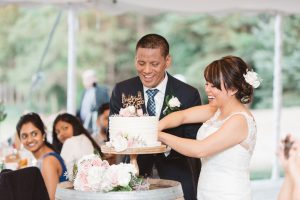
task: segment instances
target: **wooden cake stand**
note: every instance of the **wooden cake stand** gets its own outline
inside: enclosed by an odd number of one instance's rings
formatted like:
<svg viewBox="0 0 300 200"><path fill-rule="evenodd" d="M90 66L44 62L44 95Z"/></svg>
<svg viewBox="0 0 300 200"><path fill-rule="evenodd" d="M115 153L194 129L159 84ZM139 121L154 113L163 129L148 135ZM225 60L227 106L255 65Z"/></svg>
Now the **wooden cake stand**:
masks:
<svg viewBox="0 0 300 200"><path fill-rule="evenodd" d="M101 145L101 150L103 153L112 154L129 155L130 157L130 163L134 165L137 171L137 175L139 175L139 168L137 162L137 156L140 154L150 154L163 153L167 151L166 145L157 146L153 147L145 147L131 148L125 149L127 150L117 152L113 147L109 147L105 145Z"/></svg>

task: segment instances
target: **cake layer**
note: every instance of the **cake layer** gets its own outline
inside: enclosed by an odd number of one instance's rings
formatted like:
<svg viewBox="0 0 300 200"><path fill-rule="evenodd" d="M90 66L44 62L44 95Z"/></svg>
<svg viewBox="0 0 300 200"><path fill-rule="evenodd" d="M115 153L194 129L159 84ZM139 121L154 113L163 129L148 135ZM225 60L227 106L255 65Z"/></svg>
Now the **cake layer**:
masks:
<svg viewBox="0 0 300 200"><path fill-rule="evenodd" d="M132 117L128 117L112 116L113 117L109 117L109 129L110 139L113 140L120 136L121 135L126 138L129 142L134 143L133 147L150 146L148 147L155 146L159 146L161 143L157 141L158 125L158 121L157 117L153 116Z"/></svg>

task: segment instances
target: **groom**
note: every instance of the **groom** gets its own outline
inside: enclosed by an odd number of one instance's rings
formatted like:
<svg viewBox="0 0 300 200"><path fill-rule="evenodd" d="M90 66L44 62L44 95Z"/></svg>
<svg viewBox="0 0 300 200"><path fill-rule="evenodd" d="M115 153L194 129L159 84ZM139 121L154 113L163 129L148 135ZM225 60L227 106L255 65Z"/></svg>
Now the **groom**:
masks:
<svg viewBox="0 0 300 200"><path fill-rule="evenodd" d="M136 51L135 64L138 76L116 84L113 90L110 102L110 115L117 114L122 106L122 93L126 96L130 95L137 96L140 91L145 101L142 107L144 113L147 113L151 116L156 116L160 119L175 109L184 109L201 104L200 94L195 88L180 81L171 76L166 70L171 64L171 57L169 53L169 44L165 38L156 34L149 34L142 37L138 42L136 46ZM160 154L142 155L138 155L138 162L140 175L147 176L151 176L154 164L161 179L167 179L179 181L182 185L185 199L190 200L196 199L197 183L200 170L200 159L189 158L173 150L169 152ZM180 137L194 139L201 124L184 125L164 131ZM167 104L172 96L178 99L173 99L175 104Z"/></svg>

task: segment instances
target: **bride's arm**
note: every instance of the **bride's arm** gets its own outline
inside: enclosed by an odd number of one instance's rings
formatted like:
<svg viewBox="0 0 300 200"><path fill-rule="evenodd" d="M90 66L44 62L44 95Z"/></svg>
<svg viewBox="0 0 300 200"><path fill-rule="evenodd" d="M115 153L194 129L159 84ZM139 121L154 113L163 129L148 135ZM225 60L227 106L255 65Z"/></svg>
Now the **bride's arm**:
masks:
<svg viewBox="0 0 300 200"><path fill-rule="evenodd" d="M197 106L191 108L180 111L174 112L166 116L162 119L159 121L159 125L158 130L161 131L165 129L176 127L182 124L193 123L205 122L206 121L216 112L216 107L211 106L209 104L205 105Z"/></svg>
<svg viewBox="0 0 300 200"><path fill-rule="evenodd" d="M187 156L192 157L198 157L196 158L206 157L215 154L224 150L241 142L247 137L248 133L248 128L246 120L243 115L236 115L227 120L220 129L203 140L198 140L181 138L173 135L162 132L159 133L159 140L166 144L176 151Z"/></svg>

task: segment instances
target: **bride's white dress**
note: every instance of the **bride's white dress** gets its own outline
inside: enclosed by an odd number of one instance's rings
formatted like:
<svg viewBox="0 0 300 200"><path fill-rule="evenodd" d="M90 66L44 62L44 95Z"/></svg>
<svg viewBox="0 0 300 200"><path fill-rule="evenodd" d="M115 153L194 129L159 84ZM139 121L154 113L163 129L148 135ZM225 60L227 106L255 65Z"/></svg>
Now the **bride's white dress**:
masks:
<svg viewBox="0 0 300 200"><path fill-rule="evenodd" d="M202 166L198 184L197 196L198 200L249 200L252 198L251 193L249 170L250 161L256 141L256 124L254 120L251 116L243 112L235 113L221 121L216 120L220 114L219 109L213 117L202 125L197 134L197 139L204 139L220 128L225 121L234 115L243 115L247 121L248 127L248 137L241 143L214 155L201 159L202 163Z"/></svg>

